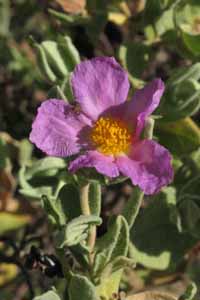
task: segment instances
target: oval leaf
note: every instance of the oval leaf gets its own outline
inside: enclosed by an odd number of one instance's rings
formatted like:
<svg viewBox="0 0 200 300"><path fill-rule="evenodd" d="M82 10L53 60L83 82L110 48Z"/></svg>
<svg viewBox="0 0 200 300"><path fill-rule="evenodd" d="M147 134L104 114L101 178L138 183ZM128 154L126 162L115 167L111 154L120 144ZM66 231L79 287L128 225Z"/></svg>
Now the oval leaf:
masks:
<svg viewBox="0 0 200 300"><path fill-rule="evenodd" d="M61 300L59 296L53 291L49 291L41 295L34 298L33 300Z"/></svg>
<svg viewBox="0 0 200 300"><path fill-rule="evenodd" d="M79 275L74 275L71 280L70 282L69 289L69 300L79 300L77 299L86 300L100 300L96 293L95 287L87 278L87 277ZM48 300L50 300L49 298Z"/></svg>

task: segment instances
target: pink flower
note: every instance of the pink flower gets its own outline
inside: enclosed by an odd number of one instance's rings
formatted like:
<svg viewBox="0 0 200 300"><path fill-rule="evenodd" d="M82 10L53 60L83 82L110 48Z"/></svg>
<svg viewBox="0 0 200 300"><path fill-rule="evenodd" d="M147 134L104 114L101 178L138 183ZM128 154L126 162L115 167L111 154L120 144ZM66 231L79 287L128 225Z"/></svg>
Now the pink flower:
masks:
<svg viewBox="0 0 200 300"><path fill-rule="evenodd" d="M76 67L73 73L71 82L75 99L79 107L78 110L62 100L52 99L43 102L33 123L30 139L35 145L43 151L52 156L65 157L77 154L77 156L70 164L69 168L72 173L81 168L89 167L93 167L100 173L112 178L119 176L121 174L129 177L134 185L138 185L146 194L152 194L157 192L171 181L173 176L173 170L171 164L171 157L168 150L154 141L146 139L141 140L141 134L148 116L157 108L164 90L164 85L161 79L156 79L141 90L136 91L131 101L125 101L129 90L129 83L127 74L113 58L105 57L98 57L81 63Z"/></svg>

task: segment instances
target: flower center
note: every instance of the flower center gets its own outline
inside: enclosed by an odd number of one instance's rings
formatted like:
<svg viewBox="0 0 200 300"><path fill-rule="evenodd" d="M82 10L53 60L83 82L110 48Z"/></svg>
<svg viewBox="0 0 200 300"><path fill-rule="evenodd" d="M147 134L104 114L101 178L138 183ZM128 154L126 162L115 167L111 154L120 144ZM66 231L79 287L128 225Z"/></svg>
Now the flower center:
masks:
<svg viewBox="0 0 200 300"><path fill-rule="evenodd" d="M125 124L121 121L107 117L102 117L97 120L97 121L94 126L91 133L91 139L94 145L97 149L100 152L106 155L118 155L121 153L127 152L131 143L131 135L130 131Z"/></svg>

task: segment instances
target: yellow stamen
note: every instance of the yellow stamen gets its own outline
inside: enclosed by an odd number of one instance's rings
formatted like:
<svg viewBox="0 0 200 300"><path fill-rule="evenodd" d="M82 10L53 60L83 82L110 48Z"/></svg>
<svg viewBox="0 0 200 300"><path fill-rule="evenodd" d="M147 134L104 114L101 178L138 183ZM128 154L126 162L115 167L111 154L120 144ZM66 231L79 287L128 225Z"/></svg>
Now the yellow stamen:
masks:
<svg viewBox="0 0 200 300"><path fill-rule="evenodd" d="M97 120L97 121L94 126L91 133L91 139L93 143L93 144L97 149L100 152L106 155L113 155L115 156L123 153L127 153L128 150L131 143L131 133L127 126L121 121L107 117L102 117Z"/></svg>

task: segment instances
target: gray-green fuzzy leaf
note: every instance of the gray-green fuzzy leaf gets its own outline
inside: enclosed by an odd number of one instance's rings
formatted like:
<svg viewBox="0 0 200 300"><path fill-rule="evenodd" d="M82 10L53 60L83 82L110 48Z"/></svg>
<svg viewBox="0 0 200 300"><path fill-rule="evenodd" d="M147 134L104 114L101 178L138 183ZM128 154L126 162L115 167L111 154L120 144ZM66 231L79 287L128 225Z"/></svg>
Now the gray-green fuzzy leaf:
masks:
<svg viewBox="0 0 200 300"><path fill-rule="evenodd" d="M129 199L124 208L122 212L122 214L125 218L128 223L129 227L131 228L134 224L136 218L139 212L140 207L143 199L143 193L139 188L135 187L132 194Z"/></svg>
<svg viewBox="0 0 200 300"><path fill-rule="evenodd" d="M69 289L69 300L80 300L78 299L85 300L100 300L100 299L96 293L95 288L95 287L87 278L87 277L79 275L74 275L71 280L70 282Z"/></svg>
<svg viewBox="0 0 200 300"><path fill-rule="evenodd" d="M88 216L83 216L83 215L76 218L71 221L65 226L63 228L60 232L59 230L56 240L56 246L59 248L63 248L61 247L67 246L69 247L74 246L85 240L88 236L88 231L91 225L92 226L97 226L101 224L101 218L92 215Z"/></svg>
<svg viewBox="0 0 200 300"><path fill-rule="evenodd" d="M51 177L52 175L52 170L57 171L57 170L66 168L66 163L63 159L59 158L51 157L46 157L43 159L41 159L35 162L31 167L27 169L26 176L27 181L35 176L39 176L43 175L48 176L48 172Z"/></svg>
<svg viewBox="0 0 200 300"><path fill-rule="evenodd" d="M104 236L97 240L96 246L95 249L96 254L95 256L94 273L96 273L103 269L109 262L119 256L126 256L128 250L129 238L129 229L128 224L124 217L123 216L119 216L114 219L109 227L107 232Z"/></svg>
<svg viewBox="0 0 200 300"><path fill-rule="evenodd" d="M129 256L135 259L137 263L139 263L147 267L154 269L162 270L175 267L180 261L188 250L196 243L197 239L193 238L191 235L179 232L175 223L173 215L176 208L175 195L173 187L164 188L162 192L155 196L149 202L147 207L141 211L130 234L133 245L130 248Z"/></svg>
<svg viewBox="0 0 200 300"><path fill-rule="evenodd" d="M49 291L41 295L34 298L33 300L61 300L61 299L58 295L58 294L53 291Z"/></svg>
<svg viewBox="0 0 200 300"><path fill-rule="evenodd" d="M118 256L109 263L102 272L101 275L102 279L106 279L105 278L110 276L114 273L121 269L126 268L124 267L134 268L135 266L135 261L132 259L128 258L124 256Z"/></svg>
<svg viewBox="0 0 200 300"><path fill-rule="evenodd" d="M52 83L58 83L61 81L65 80L65 78L69 76L70 72L73 71L74 67L80 62L80 58L79 54L77 50L73 44L70 37L66 36L58 38L58 41L52 41L50 40L44 41L40 44L34 42L32 46L35 46L37 50L38 65L42 74L46 79Z"/></svg>
<svg viewBox="0 0 200 300"><path fill-rule="evenodd" d="M173 121L190 116L197 112L200 106L200 86L199 82L200 78L200 63L197 63L189 67L183 67L179 69L174 71L171 75L169 80L167 81L165 93L162 99L160 107L158 111L163 117L163 121Z"/></svg>

